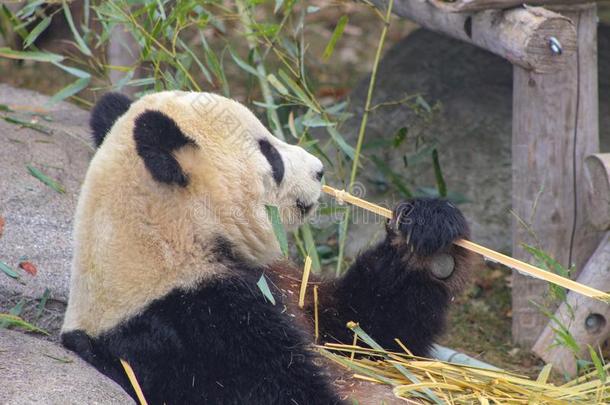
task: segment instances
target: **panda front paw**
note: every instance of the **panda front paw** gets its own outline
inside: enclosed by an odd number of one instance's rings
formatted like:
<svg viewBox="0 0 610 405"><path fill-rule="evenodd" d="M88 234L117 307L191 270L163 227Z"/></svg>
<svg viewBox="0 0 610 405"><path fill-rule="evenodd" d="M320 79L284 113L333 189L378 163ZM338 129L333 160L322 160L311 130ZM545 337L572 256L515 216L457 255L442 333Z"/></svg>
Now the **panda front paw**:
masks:
<svg viewBox="0 0 610 405"><path fill-rule="evenodd" d="M447 200L430 198L418 198L398 203L393 212L393 216L388 225L388 231L394 234L416 254L422 256L431 256L447 249L457 239L469 237L469 229L466 221L460 210Z"/></svg>

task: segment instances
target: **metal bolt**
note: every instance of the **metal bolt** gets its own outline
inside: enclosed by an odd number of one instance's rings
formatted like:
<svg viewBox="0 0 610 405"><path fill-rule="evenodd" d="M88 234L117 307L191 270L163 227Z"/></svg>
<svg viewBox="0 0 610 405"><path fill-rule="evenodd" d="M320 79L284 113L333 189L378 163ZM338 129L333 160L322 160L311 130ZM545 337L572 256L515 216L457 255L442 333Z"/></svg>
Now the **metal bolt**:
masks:
<svg viewBox="0 0 610 405"><path fill-rule="evenodd" d="M561 55L563 52L562 46L558 39L553 36L549 38L549 46L552 52L557 55Z"/></svg>

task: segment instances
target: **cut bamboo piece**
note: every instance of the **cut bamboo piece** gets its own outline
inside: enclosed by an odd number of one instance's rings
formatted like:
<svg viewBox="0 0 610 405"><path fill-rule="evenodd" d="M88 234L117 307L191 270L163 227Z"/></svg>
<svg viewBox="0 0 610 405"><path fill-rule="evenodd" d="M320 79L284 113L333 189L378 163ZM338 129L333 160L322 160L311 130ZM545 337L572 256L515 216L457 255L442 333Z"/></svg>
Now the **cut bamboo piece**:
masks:
<svg viewBox="0 0 610 405"><path fill-rule="evenodd" d="M148 405L141 388L138 382L134 372L130 365L124 360L120 359L121 363L136 394L141 405Z"/></svg>
<svg viewBox="0 0 610 405"><path fill-rule="evenodd" d="M610 302L610 295L604 292L550 272L513 258L464 239L461 239L454 242L454 244L461 247L484 256L508 267L529 275L560 286L588 297L597 299L606 302ZM378 214L387 218L392 218L392 211L354 196L343 190L338 190L324 184L322 191L334 197L339 201L343 201Z"/></svg>
<svg viewBox="0 0 610 405"><path fill-rule="evenodd" d="M304 267L303 275L301 284L300 289L298 305L301 309L304 307L305 295L311 268L312 264L312 260L310 256L307 256L305 260Z"/></svg>

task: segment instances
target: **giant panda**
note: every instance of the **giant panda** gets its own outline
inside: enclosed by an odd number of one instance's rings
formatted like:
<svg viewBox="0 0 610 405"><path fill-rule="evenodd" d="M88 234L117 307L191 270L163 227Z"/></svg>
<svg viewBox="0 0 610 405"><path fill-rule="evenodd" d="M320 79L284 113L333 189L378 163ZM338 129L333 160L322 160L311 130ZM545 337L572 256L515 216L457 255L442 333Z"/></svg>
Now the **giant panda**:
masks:
<svg viewBox="0 0 610 405"><path fill-rule="evenodd" d="M303 149L276 139L246 107L235 101L209 93L166 91L145 96L134 102L119 94L110 92L101 98L92 111L91 126L97 149L86 174L75 215L74 248L69 299L60 341L136 397L118 359L124 359L132 366L149 404L315 404L370 403L376 389L369 387L359 391L318 355L312 345L312 303L308 301L303 311L296 306L301 273L284 260L264 206L277 205L286 228L298 227L315 208L321 192L322 162ZM382 242L361 253L341 279L319 280L319 310L320 342L352 342L352 335L345 323L355 321L384 348L397 350L396 337L416 355L425 356L443 327L448 306L465 281L471 261L470 253L452 244L453 240L470 237L467 223L459 210L448 201L437 199L414 199L397 204ZM277 303L269 303L256 284L264 273Z"/></svg>

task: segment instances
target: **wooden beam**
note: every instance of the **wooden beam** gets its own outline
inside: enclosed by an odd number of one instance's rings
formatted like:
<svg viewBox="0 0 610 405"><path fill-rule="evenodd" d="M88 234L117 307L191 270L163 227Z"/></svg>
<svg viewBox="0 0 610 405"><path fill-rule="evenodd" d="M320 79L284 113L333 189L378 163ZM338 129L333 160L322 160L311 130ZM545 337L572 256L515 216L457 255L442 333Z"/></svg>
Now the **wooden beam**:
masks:
<svg viewBox="0 0 610 405"><path fill-rule="evenodd" d="M581 351L577 354L579 358L589 358L587 345L591 345L595 349L610 336L610 305L599 301L590 299L574 293L568 292L566 303L562 303L555 315L559 321L575 339ZM554 365L556 370L574 376L577 371L575 355L564 345L554 345L556 337L553 328L559 328L555 322L550 322L546 327L532 350L545 361ZM599 289L606 290L610 287L610 232L607 232L603 240L582 271L577 281Z"/></svg>
<svg viewBox="0 0 610 405"><path fill-rule="evenodd" d="M589 357L587 344L595 348L610 336L610 305L592 300L569 292L566 301L558 309L555 316L574 338L580 347L579 358L585 358ZM588 220L599 229L610 231L610 154L596 154L588 157L585 161L586 193ZM533 351L547 362L552 363L562 372L572 375L576 375L577 369L576 360L573 352L563 345L554 346L556 336L553 329L559 326L554 322L550 322L546 327L533 347ZM606 232L605 236L595 252L580 274L577 281L606 291L610 289L610 232Z"/></svg>
<svg viewBox="0 0 610 405"><path fill-rule="evenodd" d="M490 9L507 9L520 6L525 3L530 6L535 6L567 4L572 5L579 3L590 3L592 0L531 0L527 1L521 0L455 0L451 1L443 0L428 0L436 7L447 12L468 12L485 10Z"/></svg>
<svg viewBox="0 0 610 405"><path fill-rule="evenodd" d="M589 156L585 161L586 169L586 184L587 188L586 201L586 205L589 219L592 225L597 229L601 231L610 231L610 153L604 154L597 154ZM610 284L606 288L610 291Z"/></svg>
<svg viewBox="0 0 610 405"><path fill-rule="evenodd" d="M573 23L566 17L539 7L522 7L510 10L490 10L469 14L448 13L438 9L426 0L395 0L393 8L395 14L412 20L424 27L473 44L505 58L522 68L540 73L550 73L562 70L576 50L576 33ZM385 6L388 0L373 0L378 6Z"/></svg>
<svg viewBox="0 0 610 405"><path fill-rule="evenodd" d="M593 3L588 8L565 11L565 15L575 22L578 34L578 52L569 57L567 68L559 72L543 75L534 73L517 66L514 67L512 158L513 175L512 188L512 204L515 215L531 225L528 230L516 219L513 223L513 257L523 260L532 260L521 244L526 243L539 246L567 268L573 264L581 270L598 244L600 236L587 221L584 208L585 193L584 158L599 151L598 119L597 40L597 22L596 7ZM554 303L542 301L549 288L546 282L513 272L512 302L513 324L513 340L522 345L531 348L549 321L531 302L541 303L554 310Z"/></svg>

